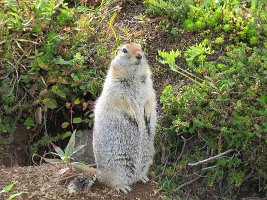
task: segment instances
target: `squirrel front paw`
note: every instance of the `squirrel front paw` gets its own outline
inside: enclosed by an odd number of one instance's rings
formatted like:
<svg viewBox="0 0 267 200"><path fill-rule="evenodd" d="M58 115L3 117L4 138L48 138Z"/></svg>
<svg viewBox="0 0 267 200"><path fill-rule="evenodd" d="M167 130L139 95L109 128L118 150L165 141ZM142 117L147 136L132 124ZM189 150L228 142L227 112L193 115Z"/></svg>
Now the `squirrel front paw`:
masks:
<svg viewBox="0 0 267 200"><path fill-rule="evenodd" d="M148 115L149 114L145 114L145 122L147 127L150 123L151 114L150 116L150 114Z"/></svg>
<svg viewBox="0 0 267 200"><path fill-rule="evenodd" d="M131 113L125 113L124 116L127 120L128 119L131 124L134 124L134 126L138 126L136 115Z"/></svg>
<svg viewBox="0 0 267 200"><path fill-rule="evenodd" d="M151 104L148 102L147 103L145 106L144 112L144 116L146 124L149 124L150 122L150 121L152 110Z"/></svg>

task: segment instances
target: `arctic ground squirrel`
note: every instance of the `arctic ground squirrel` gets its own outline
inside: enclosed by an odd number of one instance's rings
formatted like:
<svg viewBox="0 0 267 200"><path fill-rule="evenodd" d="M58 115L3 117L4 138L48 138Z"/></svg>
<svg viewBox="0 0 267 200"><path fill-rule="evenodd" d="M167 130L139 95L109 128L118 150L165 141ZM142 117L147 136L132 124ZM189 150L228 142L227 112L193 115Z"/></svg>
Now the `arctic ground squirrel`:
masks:
<svg viewBox="0 0 267 200"><path fill-rule="evenodd" d="M93 147L95 159L97 165L95 178L91 175L86 175L77 179L70 183L68 187L71 193L78 192L93 184L96 179L100 182L118 191L118 192L127 194L132 191L131 185L139 181L145 183L149 182L147 175L150 167L153 161L154 149L154 141L156 121L156 104L155 93L152 84L151 73L143 52L140 45L136 44L126 44L119 48L117 53L112 61L106 78L104 83L103 90L95 105L94 115Z"/></svg>

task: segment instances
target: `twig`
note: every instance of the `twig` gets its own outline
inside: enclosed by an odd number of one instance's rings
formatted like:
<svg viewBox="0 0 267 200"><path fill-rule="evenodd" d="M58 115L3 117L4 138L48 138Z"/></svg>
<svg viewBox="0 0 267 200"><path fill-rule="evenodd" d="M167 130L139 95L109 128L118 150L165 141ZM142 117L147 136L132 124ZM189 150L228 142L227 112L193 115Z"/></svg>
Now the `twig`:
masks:
<svg viewBox="0 0 267 200"><path fill-rule="evenodd" d="M193 82L199 85L203 84L202 83L198 81L184 73L176 69L172 69L170 70L174 71L187 78Z"/></svg>
<svg viewBox="0 0 267 200"><path fill-rule="evenodd" d="M201 135L199 130L197 130L198 136L206 143L208 143L207 140L204 139L202 135Z"/></svg>
<svg viewBox="0 0 267 200"><path fill-rule="evenodd" d="M24 55L21 55L17 52L14 53L18 54L16 55L20 57L16 62L17 67L19 65L21 65L22 66L25 71L26 69L26 67L22 64L20 63L21 59L26 55L22 54Z"/></svg>
<svg viewBox="0 0 267 200"><path fill-rule="evenodd" d="M225 155L234 151L236 150L234 149L229 149L231 150L227 150L227 151L217 155L204 160L198 161L200 162L192 163L188 163L188 166L195 166L200 164L205 163L212 160L217 159Z"/></svg>
<svg viewBox="0 0 267 200"><path fill-rule="evenodd" d="M161 187L156 191L155 191L153 195L155 196L156 194L162 190L166 183L165 181L164 184L161 186L163 187Z"/></svg>
<svg viewBox="0 0 267 200"><path fill-rule="evenodd" d="M191 190L192 189L190 189L187 195L185 200L188 200L190 196Z"/></svg>
<svg viewBox="0 0 267 200"><path fill-rule="evenodd" d="M41 162L43 157L39 155L34 153L31 158L32 162L35 166L40 166L41 164ZM35 155L36 156L41 158L39 164L37 164L34 160Z"/></svg>
<svg viewBox="0 0 267 200"><path fill-rule="evenodd" d="M176 192L186 186L200 179L201 178L203 177L200 176L196 177L196 178L182 184L176 188L173 192Z"/></svg>
<svg viewBox="0 0 267 200"><path fill-rule="evenodd" d="M206 167L201 169L202 170L206 170L211 169L217 167L217 165L213 165L215 166Z"/></svg>
<svg viewBox="0 0 267 200"><path fill-rule="evenodd" d="M47 87L47 85L42 75L41 78L41 79L44 85Z"/></svg>
<svg viewBox="0 0 267 200"><path fill-rule="evenodd" d="M12 93L15 87L16 83L16 79L17 78L13 78L10 84L13 83L12 84L12 87L8 95L6 96L10 96ZM14 79L14 82L12 83L13 79Z"/></svg>
<svg viewBox="0 0 267 200"><path fill-rule="evenodd" d="M22 52L23 52L28 58L29 56L23 49L17 40L14 40L17 45Z"/></svg>
<svg viewBox="0 0 267 200"><path fill-rule="evenodd" d="M18 108L21 104L20 103L25 99L27 94L25 93L23 97L21 99L16 105L11 108L11 111L15 111L13 110L17 109L17 106Z"/></svg>
<svg viewBox="0 0 267 200"><path fill-rule="evenodd" d="M76 177L82 174L74 174L66 177L61 178L59 181L60 182L66 181L73 178L74 177Z"/></svg>
<svg viewBox="0 0 267 200"><path fill-rule="evenodd" d="M47 127L47 111L46 109L43 116L44 120L44 124L45 132L45 136L48 136Z"/></svg>
<svg viewBox="0 0 267 200"><path fill-rule="evenodd" d="M0 42L0 45L4 44L6 41L7 40L4 40Z"/></svg>
<svg viewBox="0 0 267 200"><path fill-rule="evenodd" d="M203 82L205 80L201 78L200 78L192 73L180 67L176 66L178 69L188 74L189 75L193 76L193 78L198 79L198 80Z"/></svg>
<svg viewBox="0 0 267 200"><path fill-rule="evenodd" d="M71 117L70 122L72 130L72 132L74 132L73 121L73 112L74 114L73 107L73 102L70 107L70 119Z"/></svg>
<svg viewBox="0 0 267 200"><path fill-rule="evenodd" d="M21 85L25 92L31 96L33 98L35 98L28 90L22 83Z"/></svg>
<svg viewBox="0 0 267 200"><path fill-rule="evenodd" d="M16 73L16 78L18 82L19 80L19 76L18 72L17 67L12 64L11 62L7 61L14 69Z"/></svg>
<svg viewBox="0 0 267 200"><path fill-rule="evenodd" d="M184 143L183 142L183 146L180 154L176 160L176 162L178 162L182 156L183 155L186 143L187 140L182 136L180 137L182 138Z"/></svg>

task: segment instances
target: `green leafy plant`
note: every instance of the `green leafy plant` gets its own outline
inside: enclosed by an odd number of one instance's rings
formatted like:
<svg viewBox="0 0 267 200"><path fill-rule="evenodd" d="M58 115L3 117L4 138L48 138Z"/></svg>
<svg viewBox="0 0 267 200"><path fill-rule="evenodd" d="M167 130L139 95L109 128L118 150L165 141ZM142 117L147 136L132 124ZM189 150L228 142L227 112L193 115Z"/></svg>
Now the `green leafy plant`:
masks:
<svg viewBox="0 0 267 200"><path fill-rule="evenodd" d="M77 152L83 148L84 148L85 145L83 145L77 146L75 149L75 143L76 131L74 131L71 136L69 141L64 151L59 147L54 144L52 144L53 147L56 152L55 154L54 152L48 153L59 157L61 159L55 158L43 158L45 161L54 164L65 164L69 167L63 169L58 173L62 174L70 170L71 171L73 171L73 168L89 171L91 170L91 168L85 164L78 162L72 162L72 156Z"/></svg>
<svg viewBox="0 0 267 200"><path fill-rule="evenodd" d="M201 84L200 80L201 81L204 81L200 78L199 78L186 70L185 70L181 68L176 65L175 60L176 58L181 56L181 54L179 50L174 51L172 50L168 53L164 51L159 50L158 53L161 58L157 58L157 60L163 64L167 64L170 68L171 70L176 72L185 77L194 82L194 83Z"/></svg>
<svg viewBox="0 0 267 200"><path fill-rule="evenodd" d="M17 184L17 181L13 182L13 183L6 186L0 191L0 195L6 193L10 193L15 185ZM9 194L9 198L8 196L7 200L11 200L26 194L28 194L28 192L16 192L18 193Z"/></svg>
<svg viewBox="0 0 267 200"><path fill-rule="evenodd" d="M191 46L185 51L184 56L190 68L191 66L191 68L195 67L194 62L196 62L200 64L200 68L202 68L204 67L204 63L206 60L206 56L207 54L211 54L215 51L211 50L211 46L210 42L206 39L202 42L193 46Z"/></svg>

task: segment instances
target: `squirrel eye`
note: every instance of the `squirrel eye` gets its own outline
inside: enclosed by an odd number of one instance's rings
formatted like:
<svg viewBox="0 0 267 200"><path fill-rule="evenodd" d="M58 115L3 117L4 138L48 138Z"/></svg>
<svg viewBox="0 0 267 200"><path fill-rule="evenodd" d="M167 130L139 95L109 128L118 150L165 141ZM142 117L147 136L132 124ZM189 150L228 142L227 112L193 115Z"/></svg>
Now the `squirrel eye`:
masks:
<svg viewBox="0 0 267 200"><path fill-rule="evenodd" d="M129 53L128 52L126 48L124 48L121 50L125 53Z"/></svg>

